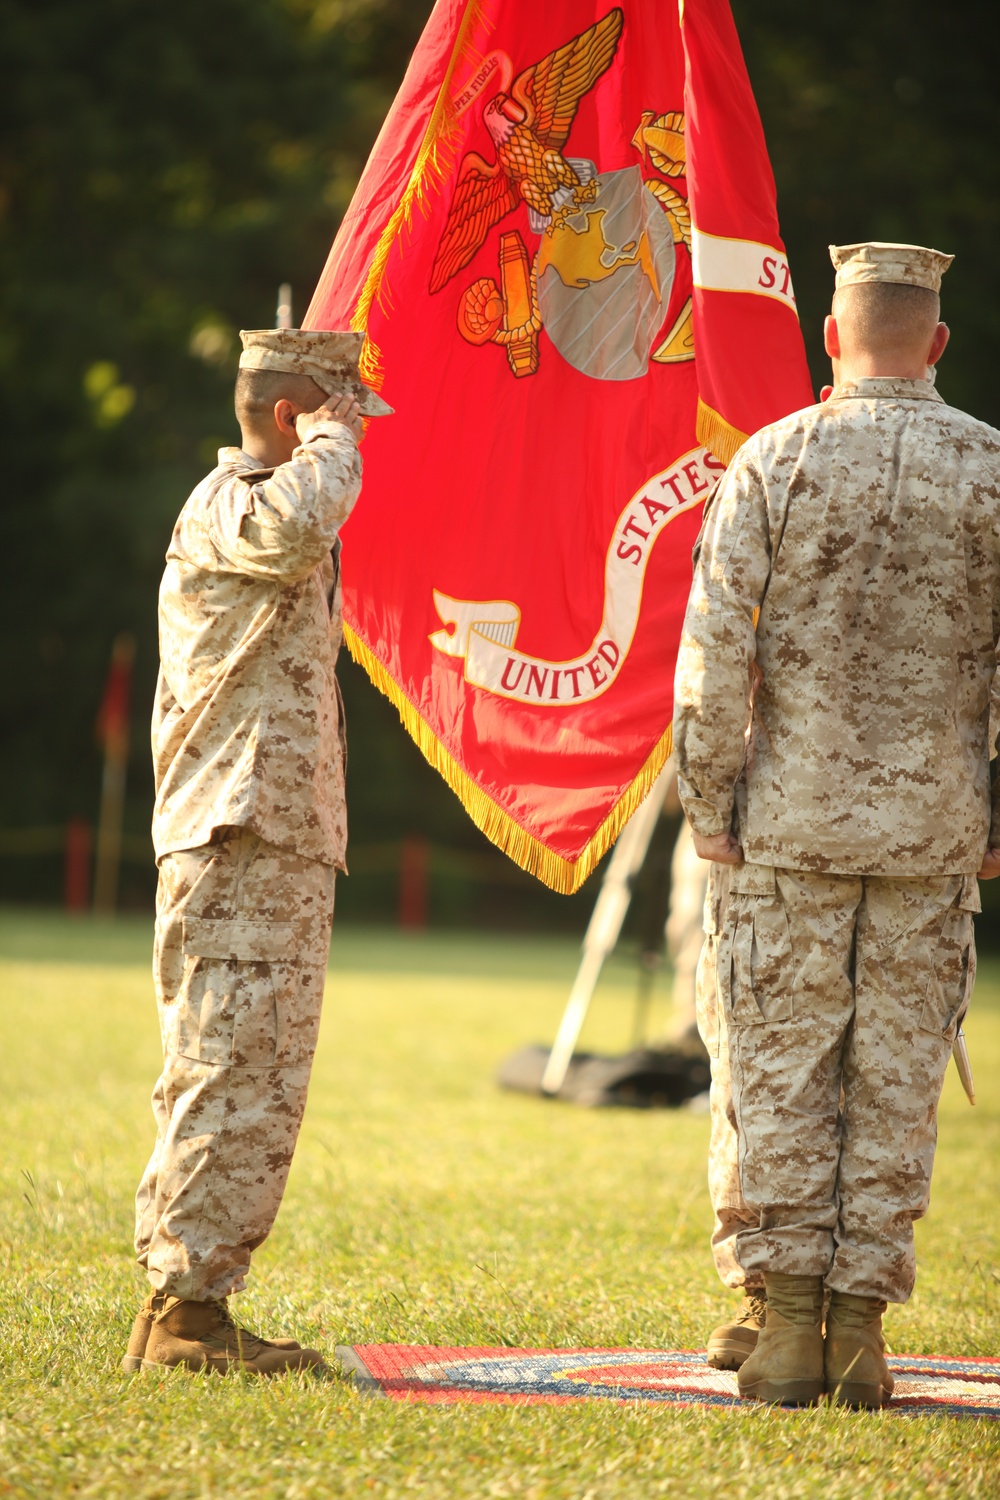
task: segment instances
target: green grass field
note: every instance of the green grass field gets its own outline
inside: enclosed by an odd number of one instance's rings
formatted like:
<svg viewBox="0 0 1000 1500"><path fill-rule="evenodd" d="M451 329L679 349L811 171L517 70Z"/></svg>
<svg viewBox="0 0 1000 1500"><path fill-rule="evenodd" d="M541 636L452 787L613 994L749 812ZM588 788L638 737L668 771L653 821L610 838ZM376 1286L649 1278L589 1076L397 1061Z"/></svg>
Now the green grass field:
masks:
<svg viewBox="0 0 1000 1500"><path fill-rule="evenodd" d="M735 1497L1000 1496L1000 1423L827 1411L683 1411L595 1402L566 1407L426 1407L371 1401L342 1380L122 1376L117 1366L144 1286L130 1260L131 1196L152 1140L148 1096L158 1069L157 1033L148 967L149 925L132 919L111 926L0 912L0 1495L162 1500L249 1495L261 1500L348 1495L458 1497ZM255 1259L253 1287L237 1304L243 1322L320 1346L363 1341L697 1346L734 1301L715 1279L706 1240L711 1215L704 1183L708 1117L688 1112L587 1111L500 1093L491 1082L494 1065L518 1044L552 1037L575 965L574 945L491 937L415 937L360 930L335 932L324 1024L304 1132L277 1229ZM915 1298L886 1321L896 1351L1000 1354L1000 970L985 965L967 1029L981 1102L971 1110L951 1069L941 1112L941 1140L931 1214L918 1228L920 1278ZM617 1050L628 1044L634 976L618 959L599 992L584 1041Z"/></svg>

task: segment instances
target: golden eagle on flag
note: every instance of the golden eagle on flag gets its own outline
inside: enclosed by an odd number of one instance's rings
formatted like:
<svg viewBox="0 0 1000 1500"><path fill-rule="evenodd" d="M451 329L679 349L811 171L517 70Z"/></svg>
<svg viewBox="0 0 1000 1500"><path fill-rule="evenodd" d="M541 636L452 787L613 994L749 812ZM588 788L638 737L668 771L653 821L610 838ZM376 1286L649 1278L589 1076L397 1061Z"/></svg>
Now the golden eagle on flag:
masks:
<svg viewBox="0 0 1000 1500"><path fill-rule="evenodd" d="M764 141L727 0L625 0L612 7L575 0L438 0L336 239L306 318L306 327L351 327L367 334L363 370L397 412L366 436L364 493L343 534L346 642L480 826L509 855L556 889L576 890L647 792L669 753L673 668L690 578L690 555L705 498L747 434L812 400Z"/></svg>
<svg viewBox="0 0 1000 1500"><path fill-rule="evenodd" d="M497 151L493 164L472 150L463 159L449 215L432 270L430 291L437 291L473 258L490 229L523 201L541 217L551 219L556 212L553 196L562 188L570 188L574 207L594 197L562 154L582 95L592 88L614 59L623 23L623 12L616 7L589 29L518 75L509 92L499 90L484 108L483 119Z"/></svg>

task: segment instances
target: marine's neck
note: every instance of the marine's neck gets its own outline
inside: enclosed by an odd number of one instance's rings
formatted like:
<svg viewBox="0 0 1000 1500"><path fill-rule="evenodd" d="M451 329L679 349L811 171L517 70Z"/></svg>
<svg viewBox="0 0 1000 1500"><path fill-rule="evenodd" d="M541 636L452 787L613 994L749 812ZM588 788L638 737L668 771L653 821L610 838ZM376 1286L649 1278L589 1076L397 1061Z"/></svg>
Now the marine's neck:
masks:
<svg viewBox="0 0 1000 1500"><path fill-rule="evenodd" d="M246 428L241 428L241 448L256 460L261 468L274 468L290 459L297 444L297 438L290 438L276 429L270 432Z"/></svg>
<svg viewBox="0 0 1000 1500"><path fill-rule="evenodd" d="M915 380L926 380L928 368L925 357L907 357L903 356L881 357L862 355L852 355L848 358L833 359L834 384L838 386L861 379L872 378Z"/></svg>

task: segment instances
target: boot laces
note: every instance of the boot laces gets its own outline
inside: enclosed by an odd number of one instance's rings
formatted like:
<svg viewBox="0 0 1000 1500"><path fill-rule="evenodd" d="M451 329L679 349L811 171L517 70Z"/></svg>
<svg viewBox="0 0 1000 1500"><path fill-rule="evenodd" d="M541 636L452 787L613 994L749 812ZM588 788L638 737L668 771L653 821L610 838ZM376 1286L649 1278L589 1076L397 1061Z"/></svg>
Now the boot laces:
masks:
<svg viewBox="0 0 1000 1500"><path fill-rule="evenodd" d="M737 1321L741 1323L757 1322L762 1327L766 1319L767 1303L766 1295L762 1292L749 1292L746 1296Z"/></svg>
<svg viewBox="0 0 1000 1500"><path fill-rule="evenodd" d="M246 1354L250 1354L253 1346L261 1347L267 1342L237 1323L233 1318L226 1299L213 1299L213 1304L219 1315L223 1333L231 1334L237 1340L240 1347Z"/></svg>
<svg viewBox="0 0 1000 1500"><path fill-rule="evenodd" d="M218 1313L222 1326L228 1331L238 1332L242 1334L246 1332L238 1327L233 1319L226 1299L212 1299L212 1304Z"/></svg>
<svg viewBox="0 0 1000 1500"><path fill-rule="evenodd" d="M748 1300L751 1314L760 1321L763 1322L766 1316L767 1306L767 1300L766 1295L762 1292L758 1292L749 1296Z"/></svg>

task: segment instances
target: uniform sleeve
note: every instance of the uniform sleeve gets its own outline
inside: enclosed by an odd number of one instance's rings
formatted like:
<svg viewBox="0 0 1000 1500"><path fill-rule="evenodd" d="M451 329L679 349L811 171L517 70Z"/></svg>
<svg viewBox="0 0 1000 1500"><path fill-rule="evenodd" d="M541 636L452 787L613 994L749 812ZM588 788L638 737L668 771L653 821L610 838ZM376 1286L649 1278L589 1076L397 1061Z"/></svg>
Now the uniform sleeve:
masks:
<svg viewBox="0 0 1000 1500"><path fill-rule="evenodd" d="M1000 849L1000 760L996 759L1000 746L1000 643L996 652L997 663L991 685L989 728L989 756L993 764L994 776L991 791L991 826L987 845L991 849Z"/></svg>
<svg viewBox="0 0 1000 1500"><path fill-rule="evenodd" d="M678 766L678 788L683 808L695 832L707 837L731 830L735 786L745 762L745 735L750 716L750 670L756 654L754 611L760 607L770 574L771 552L766 490L753 461L738 457L717 488L696 547L694 575L686 613L676 671L673 740Z"/></svg>
<svg viewBox="0 0 1000 1500"><path fill-rule="evenodd" d="M221 487L214 501L209 522L210 537L225 563L235 571L291 583L305 577L329 552L361 489L361 458L354 437L342 424L325 422L311 427L289 461L275 468L272 475L251 485L236 475Z"/></svg>

